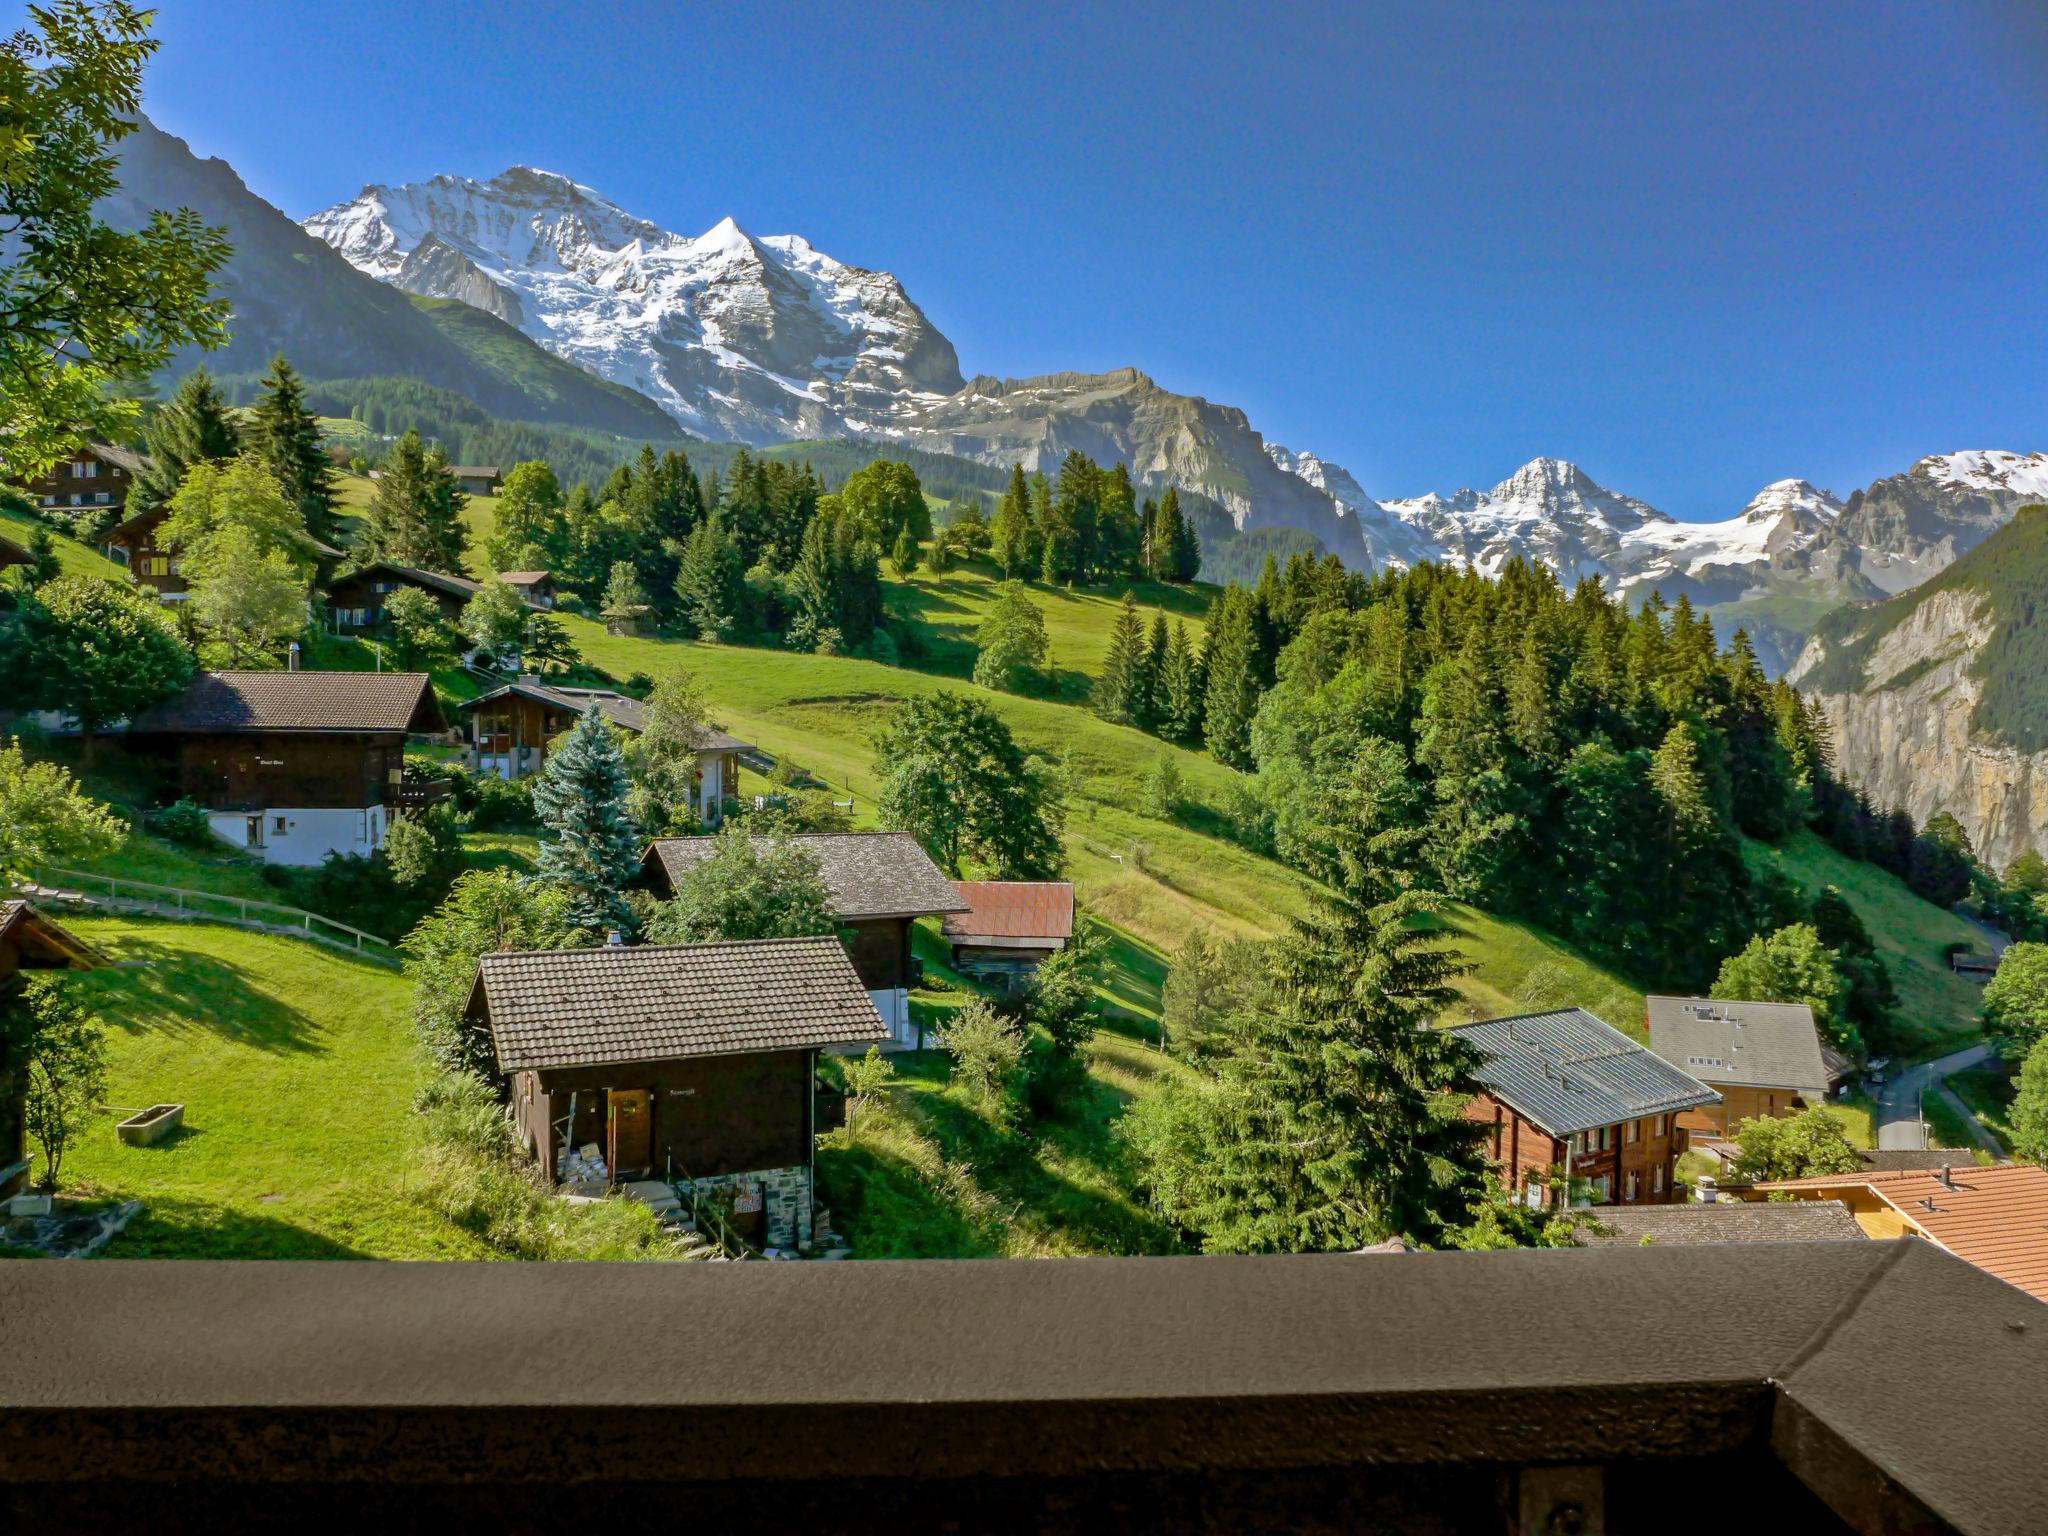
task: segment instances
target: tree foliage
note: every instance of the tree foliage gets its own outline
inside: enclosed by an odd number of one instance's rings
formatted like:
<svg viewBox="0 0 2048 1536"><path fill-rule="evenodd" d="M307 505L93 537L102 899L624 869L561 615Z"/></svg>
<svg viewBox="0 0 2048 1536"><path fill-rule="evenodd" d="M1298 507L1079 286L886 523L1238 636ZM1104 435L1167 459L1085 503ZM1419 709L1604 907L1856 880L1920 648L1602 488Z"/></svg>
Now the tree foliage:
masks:
<svg viewBox="0 0 2048 1536"><path fill-rule="evenodd" d="M1744 949L1723 961L1710 995L1723 999L1808 1004L1823 1039L1852 1054L1861 1046L1845 1013L1846 987L1836 967L1836 955L1824 945L1813 925L1802 922L1750 940Z"/></svg>
<svg viewBox="0 0 2048 1536"><path fill-rule="evenodd" d="M413 928L403 941L407 974L414 984L413 1020L424 1053L439 1070L467 1070L495 1076L496 1064L488 1036L465 1025L464 1014L481 955L493 952L569 948L588 943L590 935L574 919L571 893L564 887L527 880L508 870L479 870L460 875L441 904Z"/></svg>
<svg viewBox="0 0 2048 1536"><path fill-rule="evenodd" d="M756 837L737 826L719 832L714 850L677 880L672 899L658 904L645 932L651 942L676 944L831 935L839 928L819 861L808 848L779 833Z"/></svg>
<svg viewBox="0 0 2048 1536"><path fill-rule="evenodd" d="M1043 616L1020 582L1005 582L978 628L976 636L978 651L972 680L982 687L1013 693L1041 692L1046 683L1050 648Z"/></svg>
<svg viewBox="0 0 2048 1536"><path fill-rule="evenodd" d="M1983 1008L1986 1031L2011 1041L2011 1054L2020 1055L2030 1052L2035 1042L2048 1036L2048 943L2022 943L2009 946L1984 993Z"/></svg>
<svg viewBox="0 0 2048 1536"><path fill-rule="evenodd" d="M1738 1178L1755 1181L1794 1179L1858 1171L1862 1160L1825 1108L1813 1107L1792 1118L1760 1117L1738 1121L1730 1133L1741 1149L1733 1170Z"/></svg>
<svg viewBox="0 0 2048 1536"><path fill-rule="evenodd" d="M1039 879L1055 877L1062 863L1063 792L1052 766L1022 751L999 716L985 702L957 691L945 690L912 698L900 705L876 740L876 772L883 782L881 813L887 823L910 830L948 871L958 875L970 859L997 879Z"/></svg>
<svg viewBox="0 0 2048 1536"><path fill-rule="evenodd" d="M539 877L569 892L571 921L598 935L612 929L631 936L637 925L624 891L638 869L641 839L628 811L629 778L617 736L594 702L549 753L532 793L535 813L544 829L535 866Z"/></svg>
<svg viewBox="0 0 2048 1536"><path fill-rule="evenodd" d="M425 445L417 431L408 430L395 444L378 473L376 489L356 539L355 552L364 563L383 561L451 575L463 575L468 534L462 515L469 499L456 483L442 449Z"/></svg>
<svg viewBox="0 0 2048 1536"><path fill-rule="evenodd" d="M87 577L62 577L43 586L23 602L22 615L29 697L35 705L73 715L88 738L110 723L134 715L184 686L194 671L194 658L179 638L174 623L148 593Z"/></svg>
<svg viewBox="0 0 2048 1536"><path fill-rule="evenodd" d="M0 1082L16 1083L23 1091L23 1126L42 1152L41 1186L51 1190L58 1186L64 1154L106 1097L104 1024L74 996L65 977L32 977L13 999L0 999Z"/></svg>
<svg viewBox="0 0 2048 1536"><path fill-rule="evenodd" d="M29 761L17 743L0 743L0 890L25 882L37 867L71 865L104 857L117 849L125 838L125 827L106 806L86 795L69 772L57 764Z"/></svg>

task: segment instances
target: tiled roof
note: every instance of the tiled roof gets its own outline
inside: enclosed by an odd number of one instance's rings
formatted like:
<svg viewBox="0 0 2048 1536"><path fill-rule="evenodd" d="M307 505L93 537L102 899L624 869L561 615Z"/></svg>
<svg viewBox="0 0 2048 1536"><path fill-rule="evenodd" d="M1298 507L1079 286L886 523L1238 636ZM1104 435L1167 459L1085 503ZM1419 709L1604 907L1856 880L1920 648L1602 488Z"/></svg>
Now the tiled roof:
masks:
<svg viewBox="0 0 2048 1536"><path fill-rule="evenodd" d="M1929 1238L1962 1259L2044 1301L2048 1301L2048 1168L2018 1163L1980 1167L1959 1151L1946 1181L1940 1171L1893 1169L1756 1184L1758 1191L1866 1190L1884 1200Z"/></svg>
<svg viewBox="0 0 2048 1536"><path fill-rule="evenodd" d="M199 673L182 691L139 715L128 725L132 733L303 732L347 733L432 732L447 728L426 675L414 673L268 671Z"/></svg>
<svg viewBox="0 0 2048 1536"><path fill-rule="evenodd" d="M71 969L90 969L108 963L105 955L93 946L77 937L26 901L16 899L0 901L0 941L21 942L24 938L32 936L60 955Z"/></svg>
<svg viewBox="0 0 2048 1536"><path fill-rule="evenodd" d="M1631 1119L1674 1112L1719 1100L1715 1091L1584 1010L1576 1008L1461 1025L1454 1030L1487 1058L1476 1077L1494 1096L1551 1135L1562 1137Z"/></svg>
<svg viewBox="0 0 2048 1536"><path fill-rule="evenodd" d="M474 597L480 589L480 583L467 578L388 562L379 562L354 569L337 578L335 584L385 573L412 584L424 586L466 599Z"/></svg>
<svg viewBox="0 0 2048 1536"><path fill-rule="evenodd" d="M970 910L946 915L942 927L946 938L958 941L981 938L1034 939L1066 939L1072 937L1074 918L1074 888L1070 882L954 882L952 886Z"/></svg>
<svg viewBox="0 0 2048 1536"><path fill-rule="evenodd" d="M879 917L932 915L966 910L964 901L914 837L901 831L834 834L796 834L790 840L817 858L838 919L849 921ZM671 887L716 850L717 838L703 836L657 840L643 856L643 869L658 869Z"/></svg>
<svg viewBox="0 0 2048 1536"><path fill-rule="evenodd" d="M1679 1246L1731 1243L1860 1240L1866 1236L1847 1206L1839 1201L1753 1202L1721 1200L1711 1203L1600 1207L1590 1213L1604 1231L1580 1230L1575 1236L1579 1246L1640 1246L1647 1237L1651 1244Z"/></svg>
<svg viewBox="0 0 2048 1536"><path fill-rule="evenodd" d="M639 946L488 954L481 958L472 1004L481 992L502 1071L803 1049L880 1040L888 1035L842 944L834 937L819 937L674 946Z"/></svg>
<svg viewBox="0 0 2048 1536"><path fill-rule="evenodd" d="M1693 1076L1712 1083L1793 1090L1809 1095L1816 1103L1824 1094L1829 1078L1811 1008L1805 1004L1650 995L1646 1002L1651 1048L1665 1060Z"/></svg>

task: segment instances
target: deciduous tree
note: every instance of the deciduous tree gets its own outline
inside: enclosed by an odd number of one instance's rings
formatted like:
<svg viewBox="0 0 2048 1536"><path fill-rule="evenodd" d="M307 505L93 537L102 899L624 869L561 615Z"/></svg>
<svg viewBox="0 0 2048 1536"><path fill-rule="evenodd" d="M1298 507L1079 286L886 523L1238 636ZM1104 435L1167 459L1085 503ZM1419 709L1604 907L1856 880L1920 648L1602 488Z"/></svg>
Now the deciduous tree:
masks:
<svg viewBox="0 0 2048 1536"><path fill-rule="evenodd" d="M1041 879L1056 876L1062 860L1060 834L1063 817L1058 774L1019 748L1006 725L985 702L951 689L905 700L876 740L876 770L883 783L880 811L887 822L911 831L946 869L957 875L969 859L999 879Z"/></svg>

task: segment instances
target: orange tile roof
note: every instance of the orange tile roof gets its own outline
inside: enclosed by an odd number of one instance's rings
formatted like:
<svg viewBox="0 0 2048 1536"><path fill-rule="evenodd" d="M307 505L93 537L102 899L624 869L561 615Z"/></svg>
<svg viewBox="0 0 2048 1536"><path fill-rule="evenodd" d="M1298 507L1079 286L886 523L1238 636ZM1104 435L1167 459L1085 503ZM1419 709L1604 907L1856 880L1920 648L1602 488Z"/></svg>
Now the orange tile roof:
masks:
<svg viewBox="0 0 2048 1536"><path fill-rule="evenodd" d="M2048 1170L2032 1164L2004 1164L1982 1168L1958 1155L1959 1163L1951 1170L1952 1189L1937 1170L1877 1170L1757 1184L1757 1190L1817 1191L1862 1188L1885 1201L1931 1240L1970 1263L2043 1301L2048 1301Z"/></svg>
<svg viewBox="0 0 2048 1536"><path fill-rule="evenodd" d="M1074 916L1074 888L1069 882L984 882L954 881L954 888L969 907L969 911L946 914L943 923L943 934L950 939L995 938L1062 939L1072 937Z"/></svg>

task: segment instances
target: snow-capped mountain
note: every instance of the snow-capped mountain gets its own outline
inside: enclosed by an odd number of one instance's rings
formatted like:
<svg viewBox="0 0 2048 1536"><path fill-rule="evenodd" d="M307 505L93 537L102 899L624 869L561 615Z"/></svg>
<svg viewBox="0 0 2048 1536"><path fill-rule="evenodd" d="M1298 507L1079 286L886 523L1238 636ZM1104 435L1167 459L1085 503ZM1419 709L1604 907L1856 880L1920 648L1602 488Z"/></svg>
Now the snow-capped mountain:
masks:
<svg viewBox="0 0 2048 1536"><path fill-rule="evenodd" d="M516 166L485 182L450 175L398 186L377 185L305 221L305 228L362 271L409 292L463 301L497 314L550 351L647 395L692 432L755 442L852 434L854 422L943 397L963 386L955 351L890 275L842 264L794 235L752 237L729 217L694 239L664 230L561 175Z"/></svg>

